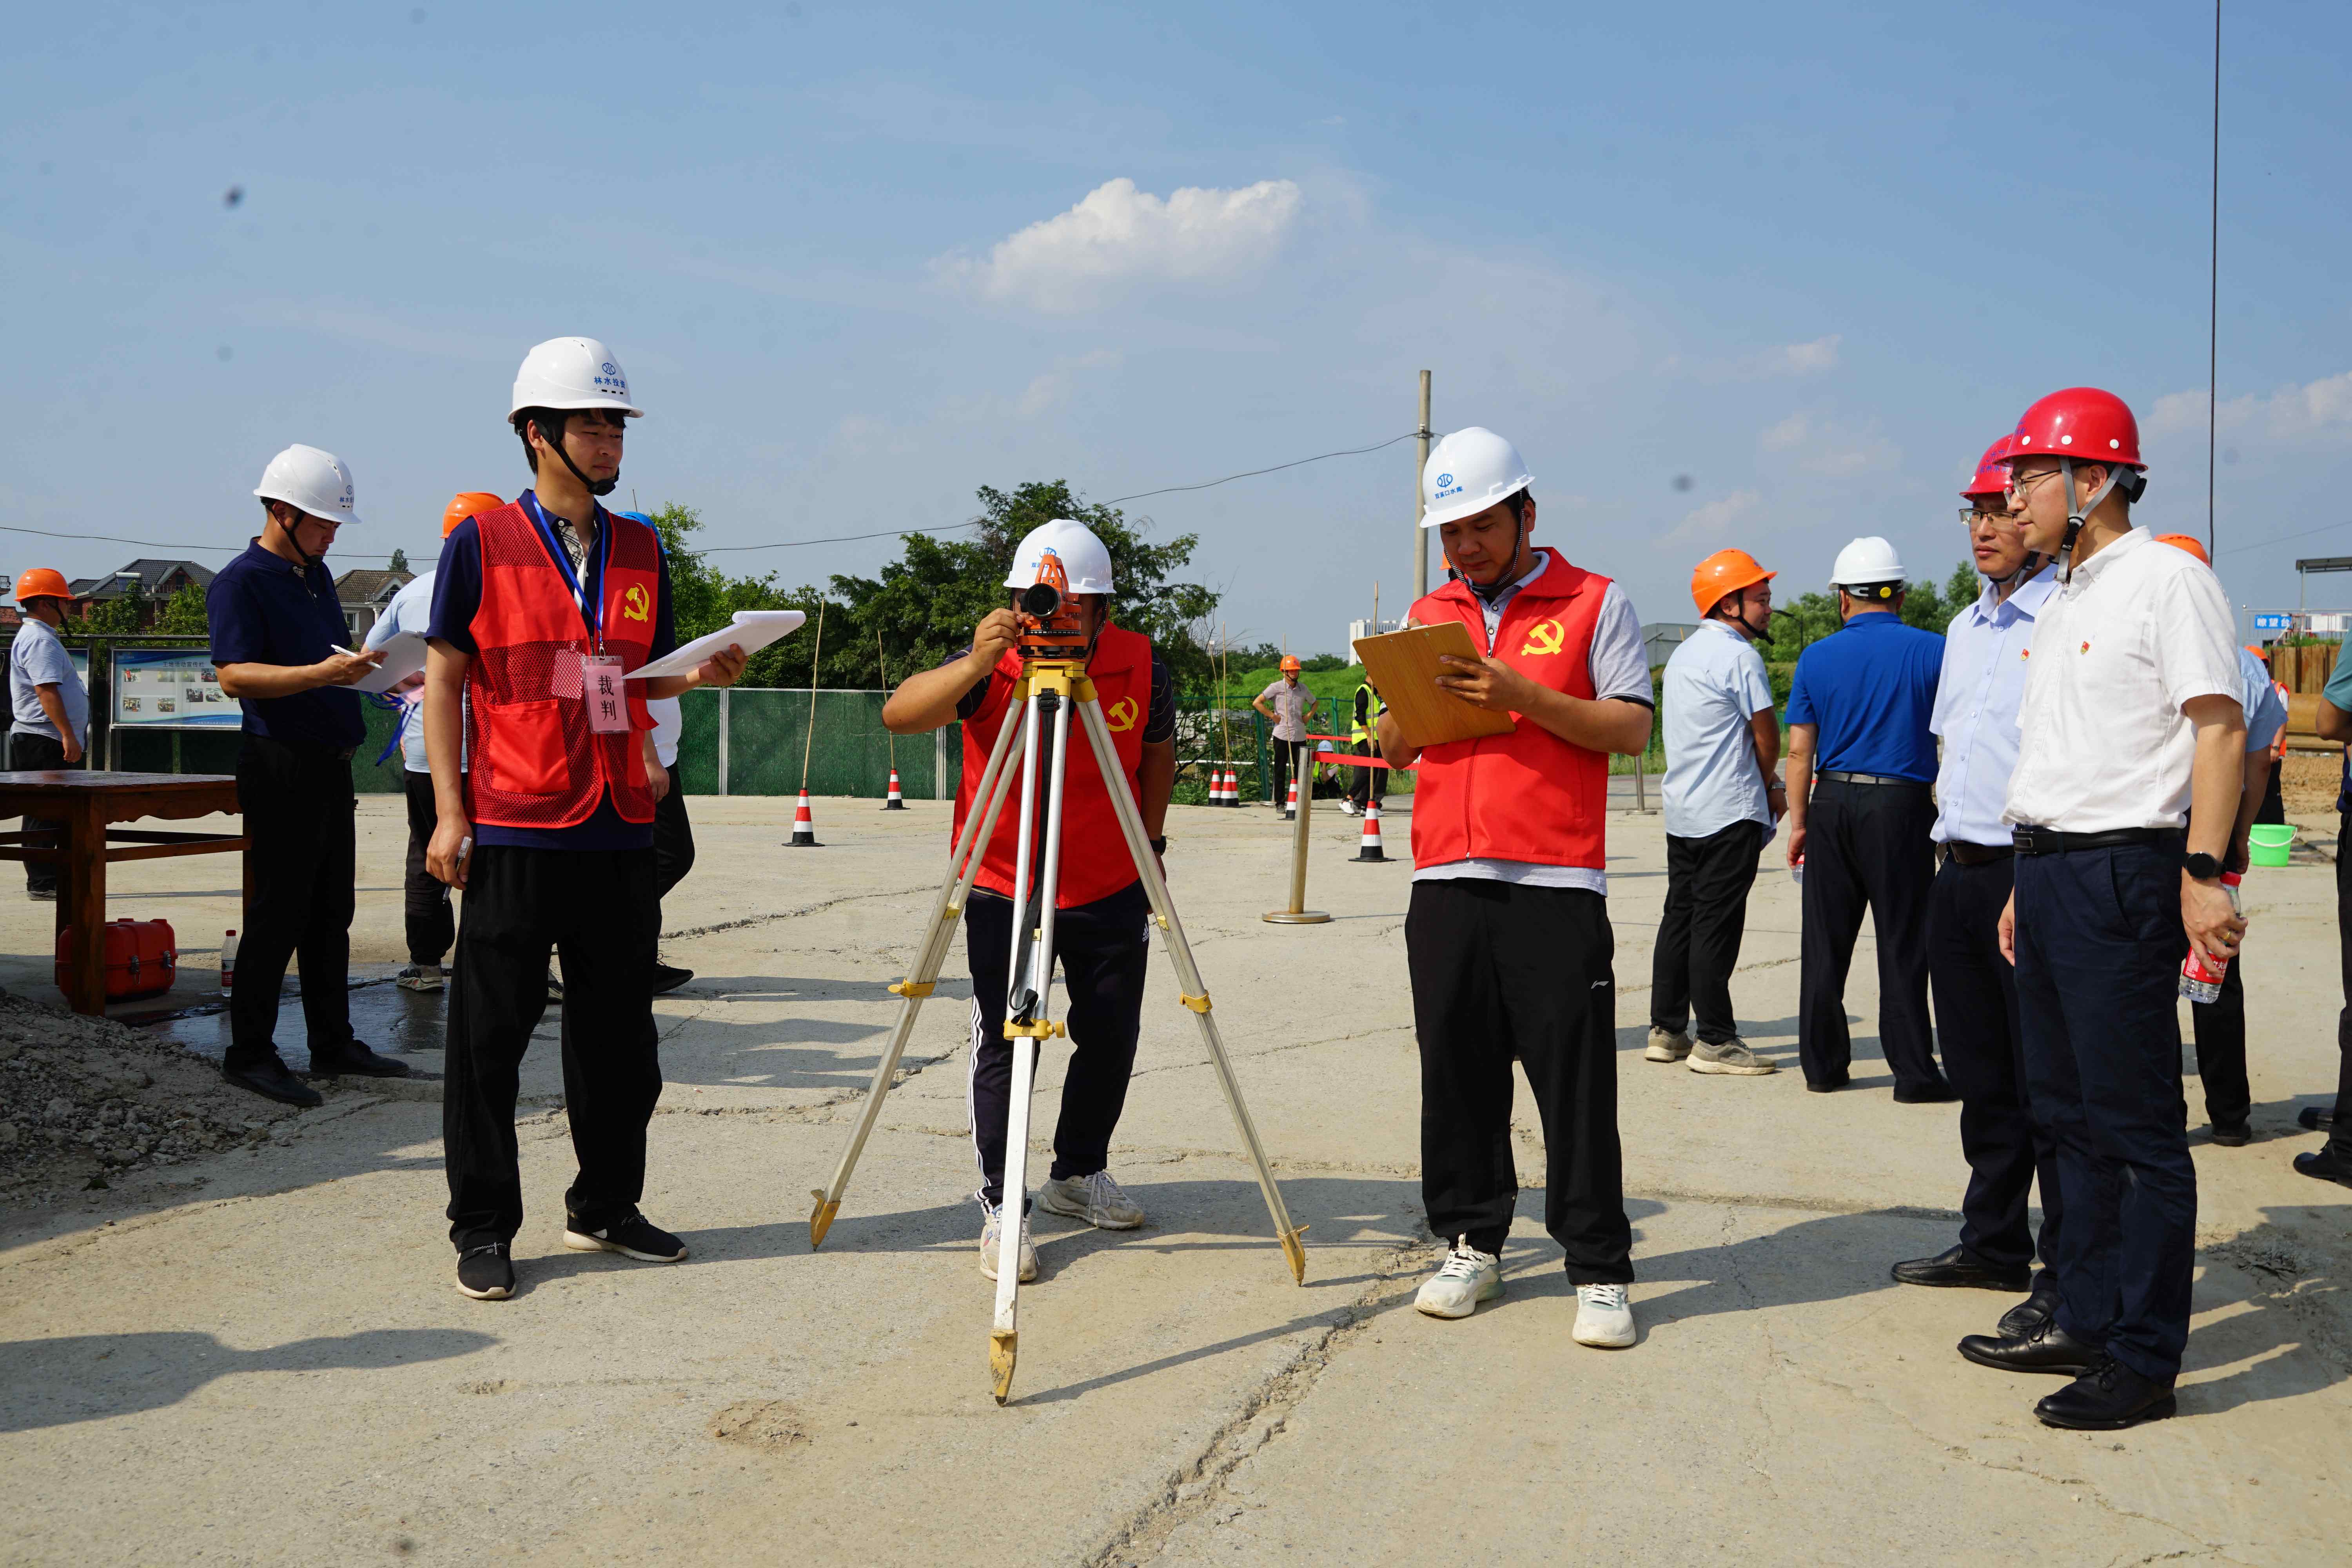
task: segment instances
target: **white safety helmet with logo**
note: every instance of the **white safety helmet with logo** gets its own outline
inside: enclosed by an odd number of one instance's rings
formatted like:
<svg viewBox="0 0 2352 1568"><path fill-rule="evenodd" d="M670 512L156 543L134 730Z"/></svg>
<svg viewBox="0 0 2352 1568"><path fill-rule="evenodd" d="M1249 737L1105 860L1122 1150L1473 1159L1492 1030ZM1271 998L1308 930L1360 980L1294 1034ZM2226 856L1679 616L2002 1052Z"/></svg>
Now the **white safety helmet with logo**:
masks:
<svg viewBox="0 0 2352 1568"><path fill-rule="evenodd" d="M340 458L322 449L299 443L289 447L272 458L253 494L267 500L278 500L320 520L340 524L360 522L354 510L354 489L351 473Z"/></svg>
<svg viewBox="0 0 2352 1568"><path fill-rule="evenodd" d="M563 337L541 342L529 351L513 384L510 415L530 407L556 410L606 408L619 410L626 417L642 417L642 411L631 403L627 378L610 351L601 341L582 337Z"/></svg>
<svg viewBox="0 0 2352 1568"><path fill-rule="evenodd" d="M1844 590L1853 597L1874 600L1891 600L1906 581L1903 566L1894 546L1883 537L1864 536L1853 541L1840 552L1834 563L1831 581L1832 586Z"/></svg>
<svg viewBox="0 0 2352 1568"><path fill-rule="evenodd" d="M1467 426L1444 436L1432 448L1422 476L1424 508L1421 527L1431 528L1475 515L1528 488L1533 480L1510 441L1482 426Z"/></svg>
<svg viewBox="0 0 2352 1568"><path fill-rule="evenodd" d="M1013 563L1003 585L1009 588L1027 588L1039 581L1042 561L1048 551L1058 556L1071 594L1109 595L1113 590L1112 563L1107 549L1092 531L1072 520L1054 519L1032 530L1018 544Z"/></svg>

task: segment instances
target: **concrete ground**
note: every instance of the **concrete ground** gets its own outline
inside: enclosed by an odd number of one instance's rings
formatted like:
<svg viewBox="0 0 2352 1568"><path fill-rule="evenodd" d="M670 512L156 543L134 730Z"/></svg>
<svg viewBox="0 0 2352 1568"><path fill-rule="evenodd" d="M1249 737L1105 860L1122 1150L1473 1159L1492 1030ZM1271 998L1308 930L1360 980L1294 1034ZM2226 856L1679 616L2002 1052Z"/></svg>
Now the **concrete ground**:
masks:
<svg viewBox="0 0 2352 1568"><path fill-rule="evenodd" d="M1156 956L1140 1058L1113 1163L1152 1221L1121 1236L1038 1215L1043 1279L1025 1291L1013 1403L991 1401L963 1086L968 992L958 946L824 1249L807 1247L808 1192L828 1177L883 1038L945 855L946 807L819 802L820 850L784 850L788 801L695 799L699 866L667 906L667 953L698 973L659 1005L667 1079L645 1207L694 1249L675 1267L562 1250L560 1194L572 1171L551 1017L524 1075L522 1293L479 1304L452 1290L434 1083L349 1087L250 1146L8 1209L0 1236L0 1456L10 1482L5 1562L761 1561L814 1564L1513 1562L1570 1556L1674 1563L2341 1563L2352 1414L2352 1193L2294 1175L2295 1110L2333 1089L2337 975L2330 867L2315 859L2250 879L2253 1145L2211 1147L2189 1082L2200 1207L2197 1314L2177 1419L2098 1437L2042 1428L2029 1406L2057 1384L1971 1367L1951 1350L2011 1299L1892 1286L1886 1265L1948 1245L1963 1180L1955 1106L1897 1107L1876 1054L1871 942L1857 955L1855 1087L1811 1097L1795 1071L1796 889L1768 850L1735 991L1748 1038L1789 1069L1761 1080L1704 1077L1641 1059L1651 944L1664 885L1659 819L1628 813L1611 821L1622 1106L1642 1341L1612 1354L1569 1340L1574 1302L1540 1222L1541 1142L1522 1120L1522 1201L1504 1299L1459 1323L1421 1319L1410 1293L1438 1255L1418 1205L1416 1073L1402 947L1409 866L1355 864L1356 822L1318 811L1309 902L1336 917L1320 927L1263 924L1286 893L1286 831L1265 810L1177 809L1168 865L1243 1086L1308 1244L1307 1285L1294 1286L1168 968ZM185 1003L236 901L226 863L184 858L118 868L116 910L172 917L190 949ZM396 802L364 802L355 966L378 976L401 961ZM437 1073L439 1002L374 984L353 993L362 1035ZM1 983L42 996L48 908L0 902ZM218 1052L222 1020L202 1011L155 1026L194 1050ZM1047 1051L1038 1119L1049 1130L1066 1050ZM299 1062L299 1010L289 1006L280 1043Z"/></svg>

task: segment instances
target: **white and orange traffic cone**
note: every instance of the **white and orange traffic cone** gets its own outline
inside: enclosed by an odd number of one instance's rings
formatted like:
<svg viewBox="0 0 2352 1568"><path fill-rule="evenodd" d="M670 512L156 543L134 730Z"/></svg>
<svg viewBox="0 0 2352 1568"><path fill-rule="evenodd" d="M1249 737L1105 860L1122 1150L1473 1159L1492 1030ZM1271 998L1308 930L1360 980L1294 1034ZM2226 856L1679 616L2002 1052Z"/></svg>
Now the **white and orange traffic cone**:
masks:
<svg viewBox="0 0 2352 1568"><path fill-rule="evenodd" d="M1385 861L1380 822L1381 809L1377 801L1368 801L1365 809L1363 829L1358 856L1354 858L1356 862L1371 863Z"/></svg>
<svg viewBox="0 0 2352 1568"><path fill-rule="evenodd" d="M885 805L881 809L887 811L902 811L907 809L902 795L899 773L893 767L889 772L887 793Z"/></svg>
<svg viewBox="0 0 2352 1568"><path fill-rule="evenodd" d="M1296 818L1298 800L1298 782L1295 774L1289 780L1287 799L1283 815L1285 820Z"/></svg>
<svg viewBox="0 0 2352 1568"><path fill-rule="evenodd" d="M1215 804L1220 806L1232 807L1238 805L1238 785L1237 775L1230 767L1221 771L1218 775L1218 793Z"/></svg>
<svg viewBox="0 0 2352 1568"><path fill-rule="evenodd" d="M808 792L803 788L799 794L795 810L792 834L785 847L822 847L815 837Z"/></svg>

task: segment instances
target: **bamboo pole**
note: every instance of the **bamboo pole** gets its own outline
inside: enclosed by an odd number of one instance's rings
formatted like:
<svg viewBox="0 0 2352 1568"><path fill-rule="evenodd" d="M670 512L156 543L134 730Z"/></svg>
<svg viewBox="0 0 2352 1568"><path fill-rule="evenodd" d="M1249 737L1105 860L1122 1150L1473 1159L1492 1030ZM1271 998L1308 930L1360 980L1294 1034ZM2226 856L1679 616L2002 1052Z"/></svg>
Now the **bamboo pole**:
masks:
<svg viewBox="0 0 2352 1568"><path fill-rule="evenodd" d="M801 785L803 793L806 792L813 749L814 730L816 707L818 661L821 657L822 638L825 601L821 598L819 614L812 660L811 694L807 737L804 746L803 769Z"/></svg>
<svg viewBox="0 0 2352 1568"><path fill-rule="evenodd" d="M877 626L877 675L887 700L889 689L884 656L882 634ZM886 734L888 738L890 768L895 773L895 731L888 731L886 725ZM812 700L814 711L814 693Z"/></svg>

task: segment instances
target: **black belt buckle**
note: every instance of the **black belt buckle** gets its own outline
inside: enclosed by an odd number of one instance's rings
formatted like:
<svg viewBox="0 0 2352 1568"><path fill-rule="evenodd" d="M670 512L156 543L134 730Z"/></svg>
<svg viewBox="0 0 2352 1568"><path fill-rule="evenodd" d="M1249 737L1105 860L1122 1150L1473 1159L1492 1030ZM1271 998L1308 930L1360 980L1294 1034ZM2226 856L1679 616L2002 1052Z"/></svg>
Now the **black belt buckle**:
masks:
<svg viewBox="0 0 2352 1568"><path fill-rule="evenodd" d="M2055 852L2057 846L2046 838L2037 839L2034 829L2020 825L2012 829L2012 846L2016 854L2029 856Z"/></svg>

